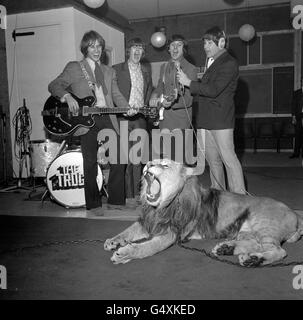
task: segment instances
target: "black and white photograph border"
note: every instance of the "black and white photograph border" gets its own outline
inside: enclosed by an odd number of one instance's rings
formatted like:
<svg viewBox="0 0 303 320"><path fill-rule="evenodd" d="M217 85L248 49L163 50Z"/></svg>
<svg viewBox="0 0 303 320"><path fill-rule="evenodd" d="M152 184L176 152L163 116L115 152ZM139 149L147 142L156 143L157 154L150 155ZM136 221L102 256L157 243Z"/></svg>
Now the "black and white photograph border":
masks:
<svg viewBox="0 0 303 320"><path fill-rule="evenodd" d="M303 300L303 242L298 231L298 241L292 243L283 240L282 247L286 253L279 261L266 265L262 259L253 259L244 267L225 245L223 255L214 254L215 245L236 236L231 232L253 227L243 220L251 213L246 211L223 231L219 233L222 206L233 205L222 201L214 187L237 193L231 186L233 175L224 162L223 180L215 177L213 163L207 160L207 142L203 131L201 140L197 138L202 131L232 130L232 140L227 140L243 172L246 197L276 200L303 220L303 85L303 0L78 0L0 0L0 61L2 68L0 81L0 300L107 300L103 316L180 315L197 316L199 300ZM166 208L147 209L146 200L154 208L171 187L161 188L161 179L166 177L166 165L162 163L159 170L155 168L146 173L153 160L172 157L178 150L184 167L180 174L184 180L183 169L195 175L202 189L203 208L197 229L189 229L196 221L189 221L183 225L186 215L181 218L177 209L168 215ZM91 132L103 116L113 126L96 135L97 190L102 206L88 208L84 174L87 159L84 155L81 128ZM105 77L100 85L92 70L86 73L79 67L78 78L86 83L89 97L80 90L80 97L73 96L84 116L71 115L71 88L78 88L76 82L63 90L59 85L73 63L98 56ZM141 193L126 195L124 204L113 203L111 199L119 196L122 182L126 189L135 182L127 168L123 179L116 173L116 184L111 182L113 178L112 152L125 167L141 165ZM126 106L136 99L132 83L144 82L145 73L149 75L151 91L144 98L141 113L146 122L145 128L132 127L132 120L140 116L130 114L121 101L126 101ZM133 253L143 242L164 239L169 232L176 238L165 246L160 240L163 249L147 256ZM152 134L172 125L180 131L181 140L169 134L169 148L152 142ZM110 100L115 111L98 111L100 92L91 88L101 88L103 98L107 102L108 77L110 73L113 87ZM133 69L125 81L123 70L137 54L143 80L133 80L137 73ZM235 80L218 60L227 53L230 61L236 61L237 73ZM137 222L144 237L137 240L135 234L128 238L115 237ZM195 80L185 77L189 65L194 66ZM217 49L212 66L208 64L212 44ZM46 101L52 95L57 101L52 108L46 107ZM93 29L93 41L86 44L84 35ZM182 47L181 59L177 64L174 55L178 55L176 43ZM113 118L118 119L121 135L116 134ZM191 131L191 143L183 137L184 129ZM232 101L226 114L221 117L228 100ZM127 82L127 98L120 99ZM129 260L124 247L132 247ZM232 90L223 98L219 97L225 89ZM125 132L121 118L129 125ZM205 234L196 235L196 230L204 230ZM183 205L191 211L193 203ZM186 118L174 119L174 113ZM176 179L171 188L179 188ZM175 86L171 92L166 92L170 85ZM207 120L216 120L217 127ZM181 238L189 230L188 237Z"/></svg>

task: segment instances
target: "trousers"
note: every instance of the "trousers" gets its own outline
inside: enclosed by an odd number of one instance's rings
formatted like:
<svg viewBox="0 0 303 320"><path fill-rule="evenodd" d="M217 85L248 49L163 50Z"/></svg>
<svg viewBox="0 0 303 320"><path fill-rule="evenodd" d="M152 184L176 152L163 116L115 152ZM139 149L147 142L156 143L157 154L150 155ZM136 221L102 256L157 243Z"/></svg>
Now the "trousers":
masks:
<svg viewBox="0 0 303 320"><path fill-rule="evenodd" d="M210 168L211 187L218 189L225 190L227 186L225 182L224 167L226 169L229 191L244 194L246 193L242 168L234 149L233 133L234 129L224 129L220 130L205 130L205 156Z"/></svg>
<svg viewBox="0 0 303 320"><path fill-rule="evenodd" d="M95 124L86 134L81 136L81 147L83 158L84 180L84 186L86 205L87 210L102 206L102 201L96 180L98 169L97 156L98 146L97 135L100 130L106 128L114 130L112 123L108 115L94 117ZM108 181L107 189L109 197L107 202L111 204L121 205L125 205L125 191L124 180L125 164L121 164L110 164L110 171Z"/></svg>

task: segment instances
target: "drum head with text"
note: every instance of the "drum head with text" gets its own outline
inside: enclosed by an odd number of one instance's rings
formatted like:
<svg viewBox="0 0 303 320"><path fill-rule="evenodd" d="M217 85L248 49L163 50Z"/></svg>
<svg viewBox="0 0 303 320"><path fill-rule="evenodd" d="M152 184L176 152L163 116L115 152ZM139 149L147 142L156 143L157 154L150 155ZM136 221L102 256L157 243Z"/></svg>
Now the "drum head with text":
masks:
<svg viewBox="0 0 303 320"><path fill-rule="evenodd" d="M69 208L85 207L84 181L83 162L82 152L78 151L70 151L61 155L52 162L47 172L47 187L52 197L59 203ZM103 179L100 167L98 165L98 171L97 182L99 190L101 190Z"/></svg>

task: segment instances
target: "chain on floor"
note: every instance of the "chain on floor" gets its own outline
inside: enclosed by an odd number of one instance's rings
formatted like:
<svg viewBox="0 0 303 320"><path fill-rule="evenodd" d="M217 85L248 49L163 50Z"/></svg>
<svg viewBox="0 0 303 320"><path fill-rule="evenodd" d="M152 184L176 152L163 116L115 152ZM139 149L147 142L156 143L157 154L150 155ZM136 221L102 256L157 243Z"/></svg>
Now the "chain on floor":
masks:
<svg viewBox="0 0 303 320"><path fill-rule="evenodd" d="M266 265L250 266L243 266L236 262L231 261L227 259L217 257L217 256L210 252L204 249L200 249L192 247L185 246L182 244L178 244L180 248L187 250L204 254L207 257L213 260L223 263L243 268L247 269L248 268L266 268L281 267L285 267L299 265L303 265L303 261L294 261L286 263L281 262L277 263L274 263ZM17 248L10 249L1 251L0 255L15 253L21 253L22 251L41 248L53 246L77 245L79 245L90 243L94 243L103 244L106 240L98 239L80 239L78 240L51 241L44 242L33 245Z"/></svg>

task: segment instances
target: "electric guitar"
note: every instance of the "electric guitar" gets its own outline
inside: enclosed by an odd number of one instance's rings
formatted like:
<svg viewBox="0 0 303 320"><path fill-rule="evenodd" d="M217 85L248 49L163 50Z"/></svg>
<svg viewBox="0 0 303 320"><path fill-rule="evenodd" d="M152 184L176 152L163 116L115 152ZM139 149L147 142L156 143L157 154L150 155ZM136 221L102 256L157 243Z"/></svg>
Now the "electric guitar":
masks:
<svg viewBox="0 0 303 320"><path fill-rule="evenodd" d="M163 105L164 100L168 102L172 102L172 103L176 100L178 96L178 92L176 88L170 95L165 95L162 93L158 99L157 97L157 110L158 110L156 119L153 121L153 125L156 126L158 126L160 122L160 121L164 120L164 112L166 108Z"/></svg>
<svg viewBox="0 0 303 320"><path fill-rule="evenodd" d="M75 133L76 130L80 128L85 128L88 130L81 130L84 135L90 128L94 126L95 122L92 115L113 114L125 114L130 109L126 107L124 108L115 107L117 108L111 108L107 107L101 108L94 106L96 99L92 96L88 96L82 99L79 98L72 94L73 98L79 103L79 111L77 115L73 115L70 111L67 103L62 103L56 97L51 96L46 100L43 111L41 113L43 117L43 122L46 130L54 135L60 136L64 136ZM158 107L153 107L145 106L138 109L138 113L148 117L155 118L158 116Z"/></svg>

